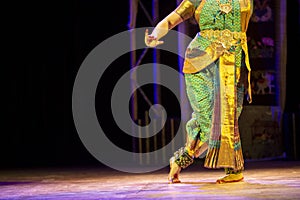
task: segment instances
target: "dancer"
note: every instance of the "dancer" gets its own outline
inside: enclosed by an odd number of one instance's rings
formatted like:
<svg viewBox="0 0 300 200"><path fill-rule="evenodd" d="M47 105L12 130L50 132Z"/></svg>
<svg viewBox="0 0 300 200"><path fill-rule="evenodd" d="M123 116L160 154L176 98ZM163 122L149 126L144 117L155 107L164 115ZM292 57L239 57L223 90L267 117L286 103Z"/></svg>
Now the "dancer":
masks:
<svg viewBox="0 0 300 200"><path fill-rule="evenodd" d="M243 103L245 92L247 92L249 104L251 101L250 68L248 52L246 32L253 9L253 0L183 0L178 7L157 24L150 35L147 28L145 34L145 44L149 47L155 48L158 45L163 44L162 38L172 29L182 22L194 16L199 26L199 31L186 49L183 71L185 78L186 90L189 101L193 111L191 118L186 125L186 142L185 146L176 151L170 159L170 171L168 177L169 183L180 183L179 175L181 170L187 167L193 163L194 159L204 154L205 158L204 167L211 168L225 168L225 176L217 179L216 183L226 183L242 181L243 177L244 164L238 122L239 117L242 111Z"/></svg>

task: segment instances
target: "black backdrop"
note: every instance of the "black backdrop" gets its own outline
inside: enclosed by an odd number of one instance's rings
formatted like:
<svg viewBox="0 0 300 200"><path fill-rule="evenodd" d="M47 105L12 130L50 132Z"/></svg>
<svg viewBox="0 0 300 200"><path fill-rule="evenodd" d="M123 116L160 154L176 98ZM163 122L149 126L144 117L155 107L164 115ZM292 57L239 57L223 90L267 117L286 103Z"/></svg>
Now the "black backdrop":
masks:
<svg viewBox="0 0 300 200"><path fill-rule="evenodd" d="M2 109L2 121L0 147L0 167L16 167L41 166L101 164L89 154L81 142L75 129L73 121L71 105L72 101L72 89L74 80L81 63L90 51L103 40L121 31L127 30L129 6L127 1L65 0L67 1L40 1L36 2L30 1L14 1L2 6L7 12L2 19L3 23L2 32L4 33L2 46L3 52L2 76L3 84L2 97L4 101ZM299 79L296 72L298 59L294 54L299 47L299 6L298 1L288 1L287 22L288 31L287 96L287 103L286 110L299 110L299 96L293 88L299 86ZM173 5L165 9L172 9Z"/></svg>

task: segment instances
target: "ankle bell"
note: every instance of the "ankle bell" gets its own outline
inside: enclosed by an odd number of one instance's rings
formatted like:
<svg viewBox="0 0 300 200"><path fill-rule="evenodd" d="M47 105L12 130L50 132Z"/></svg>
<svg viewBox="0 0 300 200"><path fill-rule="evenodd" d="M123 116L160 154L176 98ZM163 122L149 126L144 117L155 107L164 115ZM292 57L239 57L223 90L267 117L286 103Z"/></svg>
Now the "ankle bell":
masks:
<svg viewBox="0 0 300 200"><path fill-rule="evenodd" d="M173 157L172 158L177 165L182 168L185 168L192 164L194 160L193 157L189 155L187 151L186 152L184 147L183 147L181 148L177 151L175 152Z"/></svg>
<svg viewBox="0 0 300 200"><path fill-rule="evenodd" d="M239 174L243 171L241 170L235 170L231 168L225 168L225 174Z"/></svg>

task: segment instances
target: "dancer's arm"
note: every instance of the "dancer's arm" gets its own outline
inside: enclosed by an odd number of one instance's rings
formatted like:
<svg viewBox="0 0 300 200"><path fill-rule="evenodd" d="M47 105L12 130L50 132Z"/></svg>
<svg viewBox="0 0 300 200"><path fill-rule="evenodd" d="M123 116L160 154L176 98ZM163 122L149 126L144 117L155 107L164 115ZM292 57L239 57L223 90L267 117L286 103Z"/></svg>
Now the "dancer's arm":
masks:
<svg viewBox="0 0 300 200"><path fill-rule="evenodd" d="M156 25L156 26L150 35L149 34L148 29L146 29L145 34L145 44L149 47L155 47L158 45L163 44L163 40L162 42L160 39L167 34L169 30L174 28L176 26L183 21L183 20L180 15L173 11L166 17Z"/></svg>
<svg viewBox="0 0 300 200"><path fill-rule="evenodd" d="M145 44L149 47L155 47L158 45L163 44L163 41L159 40L163 37L168 33L168 31L172 29L179 24L185 20L193 16L195 9L195 7L193 3L192 3L188 0L183 0L177 7L174 11L173 11L161 21L158 23L150 35L148 29L146 29L145 34Z"/></svg>

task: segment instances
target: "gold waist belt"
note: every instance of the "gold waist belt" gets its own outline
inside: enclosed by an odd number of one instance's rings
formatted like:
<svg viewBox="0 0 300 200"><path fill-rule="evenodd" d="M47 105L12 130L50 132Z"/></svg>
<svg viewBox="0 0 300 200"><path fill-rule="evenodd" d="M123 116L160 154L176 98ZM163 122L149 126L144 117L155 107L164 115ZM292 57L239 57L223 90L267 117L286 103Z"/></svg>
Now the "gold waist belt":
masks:
<svg viewBox="0 0 300 200"><path fill-rule="evenodd" d="M210 30L202 30L200 33L201 36L211 41L212 42L221 44L223 47L224 48L228 50L229 49L233 46L236 46L244 44L247 40L246 34L245 32L241 32L231 31L227 29L223 30L214 30L208 29Z"/></svg>
<svg viewBox="0 0 300 200"><path fill-rule="evenodd" d="M207 30L202 30L200 33L201 36L207 39L212 42L211 47L216 51L223 52L227 52L228 54L228 50L233 46L241 46L245 54L245 60L246 66L248 70L248 93L249 95L248 100L250 104L252 101L251 82L250 77L251 79L251 70L250 66L248 50L247 41L247 37L245 32L241 32L231 31L227 29L223 30L213 30L209 29Z"/></svg>

